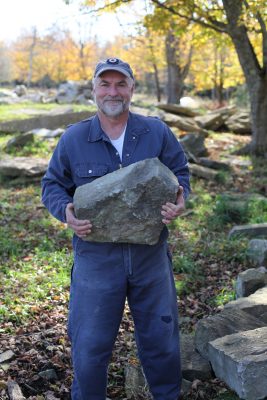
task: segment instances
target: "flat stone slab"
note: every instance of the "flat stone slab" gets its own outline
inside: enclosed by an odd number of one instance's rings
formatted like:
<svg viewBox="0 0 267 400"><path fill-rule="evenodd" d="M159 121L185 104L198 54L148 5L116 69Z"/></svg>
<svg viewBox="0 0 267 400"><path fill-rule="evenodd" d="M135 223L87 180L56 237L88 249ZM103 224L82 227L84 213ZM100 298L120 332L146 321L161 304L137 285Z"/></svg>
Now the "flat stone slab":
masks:
<svg viewBox="0 0 267 400"><path fill-rule="evenodd" d="M33 177L42 176L46 172L48 164L47 160L37 158L21 157L7 157L0 160L0 175L14 178L17 177Z"/></svg>
<svg viewBox="0 0 267 400"><path fill-rule="evenodd" d="M204 318L198 322L196 327L195 340L195 346L198 351L205 359L209 359L208 350L209 342L221 337L232 334L247 330L255 329L261 327L265 326L265 322L243 311L238 308L231 308L229 309L225 309L221 312L215 315Z"/></svg>
<svg viewBox="0 0 267 400"><path fill-rule="evenodd" d="M96 113L94 112L83 111L79 112L75 112L63 113L56 114L50 113L50 115L41 115L29 118L23 119L13 120L0 123L0 132L10 133L21 132L26 132L30 131L34 129L46 128L51 130L56 129L60 127L65 127L68 125L90 117Z"/></svg>
<svg viewBox="0 0 267 400"><path fill-rule="evenodd" d="M250 315L259 319L263 321L267 324L267 287L258 290L253 294L247 297L243 297L228 303L224 306L224 309L229 309L233 308L242 310Z"/></svg>
<svg viewBox="0 0 267 400"><path fill-rule="evenodd" d="M74 207L77 218L82 219L89 219L92 224L92 232L84 239L88 241L107 242L135 243L152 245L157 243L161 232L164 226L162 222L161 207L167 202L175 202L179 185L176 176L163 164L156 158L152 158L135 163L99 178L90 183L81 186L76 189L74 196Z"/></svg>
<svg viewBox="0 0 267 400"><path fill-rule="evenodd" d="M209 358L216 376L223 381L238 394L241 399L250 400L257 400L264 399L267 395L267 326L261 328L226 336L222 338L212 341L209 345Z"/></svg>
<svg viewBox="0 0 267 400"><path fill-rule="evenodd" d="M233 227L229 233L229 238L231 238L239 236L244 236L250 238L264 237L267 238L267 223L262 223L260 224L254 224L240 225Z"/></svg>

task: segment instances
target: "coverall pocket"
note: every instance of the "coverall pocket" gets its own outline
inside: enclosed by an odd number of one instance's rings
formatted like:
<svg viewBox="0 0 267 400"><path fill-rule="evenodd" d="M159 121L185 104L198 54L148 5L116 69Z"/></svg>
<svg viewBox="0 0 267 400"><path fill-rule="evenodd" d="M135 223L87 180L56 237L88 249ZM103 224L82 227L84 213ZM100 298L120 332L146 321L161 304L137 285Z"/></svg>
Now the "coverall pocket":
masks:
<svg viewBox="0 0 267 400"><path fill-rule="evenodd" d="M80 185L91 182L95 179L104 175L107 174L108 170L109 170L108 165L103 164L89 163L81 163L75 165L75 173L78 185Z"/></svg>

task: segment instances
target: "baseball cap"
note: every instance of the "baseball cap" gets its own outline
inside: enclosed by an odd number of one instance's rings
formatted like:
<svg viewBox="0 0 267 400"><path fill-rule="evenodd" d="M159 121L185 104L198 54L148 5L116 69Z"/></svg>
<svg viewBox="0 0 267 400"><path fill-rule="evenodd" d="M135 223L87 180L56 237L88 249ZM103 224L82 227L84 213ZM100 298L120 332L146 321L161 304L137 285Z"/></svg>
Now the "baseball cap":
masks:
<svg viewBox="0 0 267 400"><path fill-rule="evenodd" d="M100 61L96 66L94 75L94 79L104 72L110 70L117 71L128 77L132 79L134 79L133 71L132 70L129 64L117 58L109 58L104 61Z"/></svg>

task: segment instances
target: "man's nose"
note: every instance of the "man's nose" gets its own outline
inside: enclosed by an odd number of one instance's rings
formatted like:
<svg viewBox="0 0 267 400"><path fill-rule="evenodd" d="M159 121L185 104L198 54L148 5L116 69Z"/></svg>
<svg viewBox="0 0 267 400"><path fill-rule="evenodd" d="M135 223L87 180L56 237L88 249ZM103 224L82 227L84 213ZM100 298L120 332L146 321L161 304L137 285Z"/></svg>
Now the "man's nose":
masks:
<svg viewBox="0 0 267 400"><path fill-rule="evenodd" d="M114 96L118 95L118 90L116 86L114 85L110 85L109 90L109 95Z"/></svg>

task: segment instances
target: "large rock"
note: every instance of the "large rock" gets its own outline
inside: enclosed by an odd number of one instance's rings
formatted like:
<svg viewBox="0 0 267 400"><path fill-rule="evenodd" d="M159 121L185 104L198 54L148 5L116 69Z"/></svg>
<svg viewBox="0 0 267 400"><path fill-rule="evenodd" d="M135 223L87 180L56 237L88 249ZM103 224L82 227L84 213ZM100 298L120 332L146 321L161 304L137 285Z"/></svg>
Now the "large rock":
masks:
<svg viewBox="0 0 267 400"><path fill-rule="evenodd" d="M237 298L246 297L252 294L258 290L258 289L262 288L267 285L267 270L263 266L256 269L257 268L252 268L242 272L238 275L236 283L236 294Z"/></svg>
<svg viewBox="0 0 267 400"><path fill-rule="evenodd" d="M192 110L192 108L187 107L180 105L174 104L168 103L170 104L161 104L157 106L160 109L166 112L171 113L176 115L180 115L190 117L194 117L200 114L196 111Z"/></svg>
<svg viewBox="0 0 267 400"><path fill-rule="evenodd" d="M229 238L232 238L238 236L244 236L250 238L256 238L258 237L267 238L267 223L263 223L259 224L254 224L240 225L233 227L229 233Z"/></svg>
<svg viewBox="0 0 267 400"><path fill-rule="evenodd" d="M224 306L224 309L238 309L250 314L250 318L255 317L266 323L267 323L267 287L258 290L253 294L247 297L243 297L228 303Z"/></svg>
<svg viewBox="0 0 267 400"><path fill-rule="evenodd" d="M204 380L210 379L212 376L212 372L211 368L210 363L197 352L195 348L194 335L182 334L180 342L181 348L181 355L182 375L185 380L193 382L195 379Z"/></svg>
<svg viewBox="0 0 267 400"><path fill-rule="evenodd" d="M190 133L192 134L187 134L180 138L180 142L188 156L189 160L192 153L193 157L198 157L207 155L207 149L205 146L205 139L202 135L198 134Z"/></svg>
<svg viewBox="0 0 267 400"><path fill-rule="evenodd" d="M239 134L251 134L252 130L251 125L250 115L248 111L240 111L228 118L225 123L228 129L232 132Z"/></svg>
<svg viewBox="0 0 267 400"><path fill-rule="evenodd" d="M0 132L10 133L21 132L26 132L30 131L34 129L44 128L51 129L56 129L60 127L65 127L68 125L90 117L95 114L95 112L85 111L79 112L72 112L61 114L41 115L34 117L25 119L13 120L0 123Z"/></svg>
<svg viewBox="0 0 267 400"><path fill-rule="evenodd" d="M206 136L208 135L208 131L200 127L193 118L188 117L184 117L168 113L164 113L161 118L167 125L171 127L175 127L183 131L190 132L195 132L200 133Z"/></svg>
<svg viewBox="0 0 267 400"><path fill-rule="evenodd" d="M266 350L267 346L267 327L261 328L226 336L209 343L209 358L216 376L223 381L238 394L241 399L250 400L258 400L266 398L267 394L267 354Z"/></svg>
<svg viewBox="0 0 267 400"><path fill-rule="evenodd" d="M199 352L205 359L209 359L208 352L208 346L209 342L221 337L231 334L247 330L249 330L265 326L265 322L258 319L237 308L231 309L225 309L220 313L210 317L204 318L198 322L196 329L195 338L195 344L196 348Z"/></svg>
<svg viewBox="0 0 267 400"><path fill-rule="evenodd" d="M7 157L0 160L0 175L14 178L17 177L33 177L42 176L45 172L47 168L48 164L47 160L37 158L19 157Z"/></svg>
<svg viewBox="0 0 267 400"><path fill-rule="evenodd" d="M68 103L84 103L88 102L89 99L92 99L92 86L90 82L81 82L69 81L65 83L64 83L59 86L58 92L56 96L56 101L61 104Z"/></svg>
<svg viewBox="0 0 267 400"><path fill-rule="evenodd" d="M75 190L74 201L75 214L80 219L89 219L92 223L93 228L91 234L84 240L102 242L117 242L147 244L153 245L157 243L164 224L162 223L161 206L167 202L175 202L179 184L174 174L163 164L156 158L145 160L135 163L99 178L88 184L82 185Z"/></svg>
<svg viewBox="0 0 267 400"><path fill-rule="evenodd" d="M16 136L10 139L7 143L5 147L6 147L6 150L9 150L15 147L20 146L22 147L27 144L33 142L34 138L34 134L31 132L27 132L21 135L17 136Z"/></svg>
<svg viewBox="0 0 267 400"><path fill-rule="evenodd" d="M219 113L208 113L204 115L195 117L195 120L202 128L215 131L219 129L223 126L225 121L225 117L221 113L217 112Z"/></svg>
<svg viewBox="0 0 267 400"><path fill-rule="evenodd" d="M267 240L261 239L252 239L249 243L248 254L249 258L261 266L267 266Z"/></svg>
<svg viewBox="0 0 267 400"><path fill-rule="evenodd" d="M199 165L190 163L189 168L192 175L205 179L210 180L217 180L219 175L219 171Z"/></svg>

